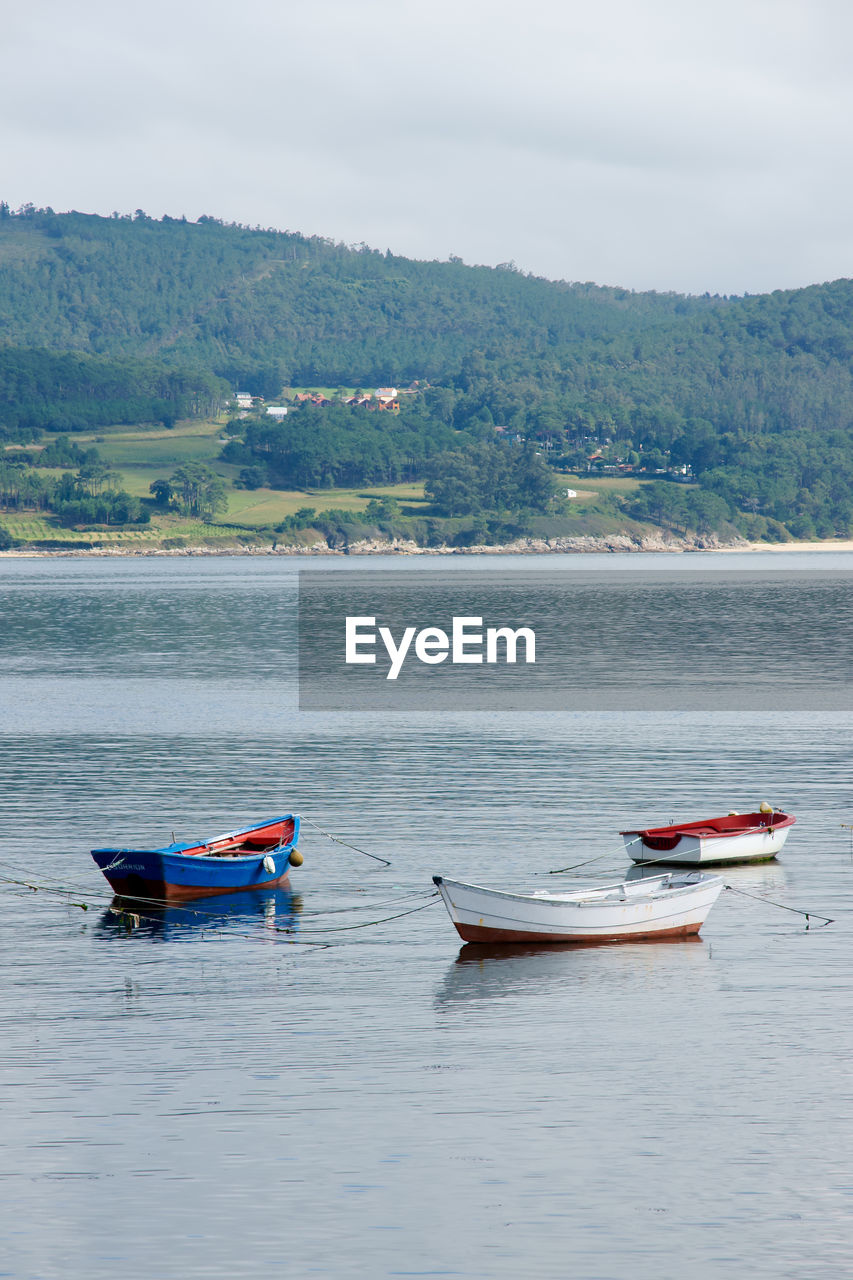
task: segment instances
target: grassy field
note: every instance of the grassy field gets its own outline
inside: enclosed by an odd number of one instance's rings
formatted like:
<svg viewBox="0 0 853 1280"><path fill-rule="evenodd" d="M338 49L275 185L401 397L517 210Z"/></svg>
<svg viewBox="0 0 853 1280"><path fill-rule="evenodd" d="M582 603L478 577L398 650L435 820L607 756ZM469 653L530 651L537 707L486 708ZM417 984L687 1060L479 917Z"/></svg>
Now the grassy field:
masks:
<svg viewBox="0 0 853 1280"><path fill-rule="evenodd" d="M416 514L428 510L429 504L425 498L422 482L370 488L285 491L265 489L249 490L235 490L229 494L229 505L227 518L251 525L273 524L303 508L312 508L319 512L334 509L356 512L364 510L371 498L395 498L407 514Z"/></svg>
<svg viewBox="0 0 853 1280"><path fill-rule="evenodd" d="M229 522L235 522L254 527L275 525L303 508L312 508L319 513L331 509L363 512L371 498L391 497L398 499L405 514L418 514L430 506L425 498L422 482L366 489L276 490L262 487L254 490L231 488L227 491L228 508L216 518ZM117 467L122 477L122 487L135 496L148 498L150 482L158 476L167 476L171 472L137 467ZM231 484L236 477L240 468L218 463L214 469Z"/></svg>
<svg viewBox="0 0 853 1280"><path fill-rule="evenodd" d="M577 490L578 498L570 500L581 505L593 501L597 494L606 493L628 494L637 490L645 482L637 478L625 476L604 477L585 474L581 475L570 473L554 472L560 484Z"/></svg>
<svg viewBox="0 0 853 1280"><path fill-rule="evenodd" d="M177 467L188 461L203 461L212 465L221 449L223 424L209 420L178 423L174 429L167 430L161 426L130 429L121 428L95 433L75 433L72 440L83 448L95 445L106 466L122 472L125 468L141 468L151 473L151 478L168 475ZM45 443L54 437L46 432Z"/></svg>
<svg viewBox="0 0 853 1280"><path fill-rule="evenodd" d="M219 434L225 422L224 418L216 420L206 419L194 419L178 421L173 428L168 429L159 424L143 424L131 427L121 425L76 433L71 437L77 443L97 443L100 450L102 444L107 445L111 442L183 438L189 436L209 436ZM46 431L44 437L45 444L57 434Z"/></svg>
<svg viewBox="0 0 853 1280"><path fill-rule="evenodd" d="M172 516L153 518L150 525L138 528L100 528L90 529L62 528L52 516L30 513L19 514L3 513L0 517L0 524L16 539L23 543L37 543L44 542L78 544L83 543L99 546L155 547L170 539L180 539L188 545L206 541L222 541L226 535L233 541L233 534L217 526L197 520L187 520Z"/></svg>
<svg viewBox="0 0 853 1280"><path fill-rule="evenodd" d="M219 437L214 440L210 436L191 435L156 437L149 439L134 439L106 440L95 445L106 465L111 469L122 472L126 469L144 469L152 479L161 476L166 478L178 467L188 462L203 462L213 466L220 448Z"/></svg>
<svg viewBox="0 0 853 1280"><path fill-rule="evenodd" d="M117 545L156 545L161 539L161 533L154 527L146 529L84 530L63 528L50 516L26 513L21 515L3 514L1 524L14 538L25 543L43 542L104 544Z"/></svg>

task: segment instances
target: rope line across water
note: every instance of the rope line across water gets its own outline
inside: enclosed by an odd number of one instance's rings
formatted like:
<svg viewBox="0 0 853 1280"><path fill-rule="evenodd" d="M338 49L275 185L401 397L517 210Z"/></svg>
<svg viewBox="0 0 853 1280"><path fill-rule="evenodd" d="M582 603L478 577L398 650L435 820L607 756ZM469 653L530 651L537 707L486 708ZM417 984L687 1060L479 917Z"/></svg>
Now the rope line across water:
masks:
<svg viewBox="0 0 853 1280"><path fill-rule="evenodd" d="M325 837L331 841L358 852L387 866L391 865L390 861L341 839L333 835L322 828L306 815L302 814L300 819L309 825Z"/></svg>
<svg viewBox="0 0 853 1280"><path fill-rule="evenodd" d="M792 907L767 898L762 895L748 892L729 884L724 884L725 889L734 893L751 898L777 908L805 916L806 922L806 929L810 929L810 921L812 917L824 922L818 928L822 928L834 922L833 918L823 916L818 913Z"/></svg>

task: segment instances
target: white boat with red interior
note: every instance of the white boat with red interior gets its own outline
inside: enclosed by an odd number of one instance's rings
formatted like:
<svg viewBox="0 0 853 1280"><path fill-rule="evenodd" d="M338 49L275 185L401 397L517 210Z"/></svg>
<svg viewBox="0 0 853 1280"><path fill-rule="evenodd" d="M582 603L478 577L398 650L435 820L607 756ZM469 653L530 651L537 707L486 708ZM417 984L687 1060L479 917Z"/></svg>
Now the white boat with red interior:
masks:
<svg viewBox="0 0 853 1280"><path fill-rule="evenodd" d="M764 802L756 812L742 814L733 812L723 816L685 823L672 823L666 826L621 831L628 855L637 863L704 865L719 865L766 861L774 858L783 846L796 819Z"/></svg>
<svg viewBox="0 0 853 1280"><path fill-rule="evenodd" d="M693 872L671 872L662 875L557 893L544 890L528 894L497 890L432 876L459 936L466 942L499 943L605 943L684 937L697 934L724 885L719 876Z"/></svg>

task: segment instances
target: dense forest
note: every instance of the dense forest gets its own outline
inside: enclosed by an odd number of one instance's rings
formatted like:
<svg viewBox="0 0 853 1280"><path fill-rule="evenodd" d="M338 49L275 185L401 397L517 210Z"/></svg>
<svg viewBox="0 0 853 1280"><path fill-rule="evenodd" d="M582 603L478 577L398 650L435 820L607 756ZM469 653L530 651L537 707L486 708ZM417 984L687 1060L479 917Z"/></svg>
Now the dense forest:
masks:
<svg viewBox="0 0 853 1280"><path fill-rule="evenodd" d="M265 481L287 488L317 488L365 484L384 485L423 477L428 459L444 450L454 449L460 433L416 406L402 414L370 412L366 407L332 403L327 406L304 405L282 422L274 422L265 415L231 423L231 429L240 432L242 439L235 438L223 449L223 461L260 465Z"/></svg>
<svg viewBox="0 0 853 1280"><path fill-rule="evenodd" d="M0 205L0 431L21 441L40 427L170 419L209 411L225 385L276 398L284 385L362 386L418 384L424 392L389 421L300 408L286 428L252 423L231 450L275 482L326 484L436 474L436 456L462 452L456 468L469 475L478 455L465 442L502 437L566 469L626 467L646 476L678 476L698 484L706 500L698 503L680 486L670 502L639 500L634 514L672 524L733 522L752 537L850 533L853 511L853 282L847 280L755 297L686 297L541 280L513 268L468 267L460 261L423 262L292 233L221 224L216 218L151 220L144 212L108 218Z"/></svg>
<svg viewBox="0 0 853 1280"><path fill-rule="evenodd" d="M227 382L206 371L179 371L152 360L103 358L83 354L0 346L0 439L23 441L36 438L41 430L79 430L112 424L159 421L171 426L178 419L213 414L229 391Z"/></svg>

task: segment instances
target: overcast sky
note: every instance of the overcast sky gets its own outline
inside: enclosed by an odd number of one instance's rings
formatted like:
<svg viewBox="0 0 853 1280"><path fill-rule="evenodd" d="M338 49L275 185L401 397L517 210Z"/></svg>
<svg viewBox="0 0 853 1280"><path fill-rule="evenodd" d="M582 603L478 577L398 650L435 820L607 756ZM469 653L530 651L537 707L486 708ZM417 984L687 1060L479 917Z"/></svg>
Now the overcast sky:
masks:
<svg viewBox="0 0 853 1280"><path fill-rule="evenodd" d="M324 236L428 259L458 255L471 264L515 261L521 269L554 278L697 293L753 293L853 275L853 166L851 162L853 8L847 0L363 0L152 0L131 7L109 0L33 0L4 12L0 70L3 128L0 193L14 208L25 202L108 214L113 210L195 218L201 214Z"/></svg>

